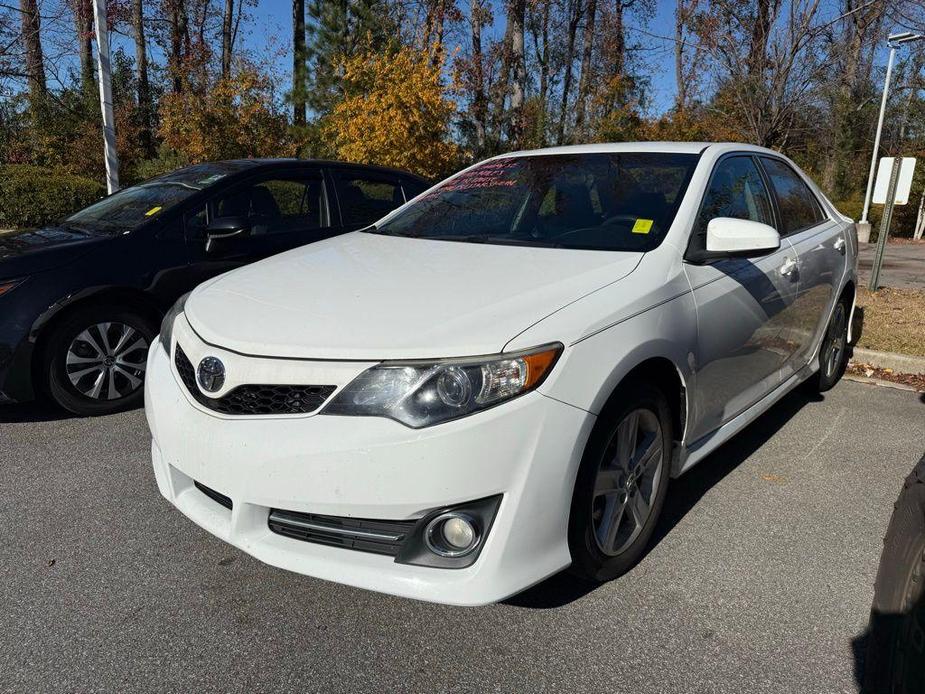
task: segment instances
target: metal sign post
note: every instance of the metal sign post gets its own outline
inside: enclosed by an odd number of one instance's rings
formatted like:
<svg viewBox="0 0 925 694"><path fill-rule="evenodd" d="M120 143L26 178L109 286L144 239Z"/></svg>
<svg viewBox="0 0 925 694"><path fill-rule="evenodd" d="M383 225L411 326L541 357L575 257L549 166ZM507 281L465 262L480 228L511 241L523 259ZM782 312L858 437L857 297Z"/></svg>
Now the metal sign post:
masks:
<svg viewBox="0 0 925 694"><path fill-rule="evenodd" d="M111 86L111 69L107 22L106 0L94 0L95 31L97 43L97 48L100 98L103 124L105 164L107 177L107 190L111 194L119 189L118 163Z"/></svg>
<svg viewBox="0 0 925 694"><path fill-rule="evenodd" d="M873 292L879 288L879 279L893 211L902 159L894 156L889 182L887 189L884 209L880 227L879 235L868 288Z"/></svg>

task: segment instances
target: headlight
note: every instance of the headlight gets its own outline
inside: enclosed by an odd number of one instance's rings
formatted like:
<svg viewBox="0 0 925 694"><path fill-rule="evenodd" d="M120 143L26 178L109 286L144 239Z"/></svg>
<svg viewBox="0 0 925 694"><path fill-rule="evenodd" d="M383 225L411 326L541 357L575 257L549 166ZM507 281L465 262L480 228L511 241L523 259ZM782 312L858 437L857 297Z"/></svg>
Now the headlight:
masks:
<svg viewBox="0 0 925 694"><path fill-rule="evenodd" d="M26 280L23 277L18 279L8 280L0 280L0 296L4 295L18 286Z"/></svg>
<svg viewBox="0 0 925 694"><path fill-rule="evenodd" d="M562 350L561 343L516 353L474 358L433 362L386 362L369 369L358 376L334 397L321 413L331 415L376 416L391 418L413 428L420 428L457 418L485 409L519 396L539 386L550 371Z"/></svg>
<svg viewBox="0 0 925 694"><path fill-rule="evenodd" d="M159 339L161 344L169 356L171 351L172 334L174 323L177 317L182 314L187 300L191 292L188 292L180 297L165 315L161 323Z"/></svg>

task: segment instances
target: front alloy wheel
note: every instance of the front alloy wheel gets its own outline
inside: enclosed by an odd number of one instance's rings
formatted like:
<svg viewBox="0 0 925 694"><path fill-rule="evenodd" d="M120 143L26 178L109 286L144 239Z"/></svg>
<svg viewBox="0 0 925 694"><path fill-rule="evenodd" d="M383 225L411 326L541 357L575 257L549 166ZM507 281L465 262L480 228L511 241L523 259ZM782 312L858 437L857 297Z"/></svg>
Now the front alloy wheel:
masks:
<svg viewBox="0 0 925 694"><path fill-rule="evenodd" d="M129 325L119 322L104 322L90 326L75 337L68 348L66 358L66 366L68 379L76 390L88 398L95 400L116 400L132 394L142 386L149 343L141 333Z"/></svg>
<svg viewBox="0 0 925 694"><path fill-rule="evenodd" d="M64 409L79 415L100 415L140 405L142 400L147 354L156 333L156 327L151 319L132 309L102 306L89 306L74 311L55 326L46 343L44 366L46 373L46 389L51 398Z"/></svg>
<svg viewBox="0 0 925 694"><path fill-rule="evenodd" d="M601 460L596 479L592 509L592 520L598 548L607 556L617 556L626 550L639 536L649 519L659 486L661 469L663 463L662 432L656 413L645 409L637 409L625 416L617 426L615 434L607 453Z"/></svg>
<svg viewBox="0 0 925 694"><path fill-rule="evenodd" d="M627 572L641 556L652 535L663 505L668 482L672 436L672 418L666 395L658 388L644 381L632 381L621 386L601 413L587 445L576 480L569 521L569 544L573 562L571 571L583 578L596 581L608 580Z"/></svg>

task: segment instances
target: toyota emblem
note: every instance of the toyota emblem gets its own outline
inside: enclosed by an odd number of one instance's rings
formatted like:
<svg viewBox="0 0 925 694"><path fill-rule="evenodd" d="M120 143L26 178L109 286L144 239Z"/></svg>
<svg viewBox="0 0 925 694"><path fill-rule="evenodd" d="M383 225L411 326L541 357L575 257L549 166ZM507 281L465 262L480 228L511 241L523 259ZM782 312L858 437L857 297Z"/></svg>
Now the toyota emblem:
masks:
<svg viewBox="0 0 925 694"><path fill-rule="evenodd" d="M223 363L216 357L209 356L202 359L199 364L197 370L197 380L201 388L206 392L213 393L221 389L225 380L225 368Z"/></svg>

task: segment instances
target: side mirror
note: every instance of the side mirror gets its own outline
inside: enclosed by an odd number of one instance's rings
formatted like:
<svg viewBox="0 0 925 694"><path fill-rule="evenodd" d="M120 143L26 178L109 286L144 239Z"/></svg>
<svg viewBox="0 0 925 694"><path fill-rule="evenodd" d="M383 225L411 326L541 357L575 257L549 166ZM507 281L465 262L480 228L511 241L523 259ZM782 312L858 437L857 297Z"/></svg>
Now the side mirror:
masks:
<svg viewBox="0 0 925 694"><path fill-rule="evenodd" d="M718 217L709 221L707 228L706 250L710 253L720 253L735 256L743 256L756 255L776 250L780 247L780 237L778 233L773 227L759 222L725 217Z"/></svg>
<svg viewBox="0 0 925 694"><path fill-rule="evenodd" d="M250 222L246 217L234 216L216 218L213 222L209 224L206 230L206 244L205 248L206 252L210 252L215 242L232 237L249 233L251 228Z"/></svg>

